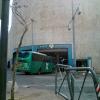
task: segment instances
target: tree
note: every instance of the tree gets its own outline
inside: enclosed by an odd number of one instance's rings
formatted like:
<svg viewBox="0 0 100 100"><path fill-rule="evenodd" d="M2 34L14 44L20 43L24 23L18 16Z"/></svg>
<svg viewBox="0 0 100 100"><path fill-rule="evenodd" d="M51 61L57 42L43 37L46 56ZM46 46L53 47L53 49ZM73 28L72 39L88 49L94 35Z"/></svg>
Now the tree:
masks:
<svg viewBox="0 0 100 100"><path fill-rule="evenodd" d="M12 9L12 11L15 17L19 23L19 24L23 26L23 28L24 28L22 33L21 34L21 38L19 39L19 43L16 49L16 55L15 62L13 64L13 68L12 81L11 94L11 98L8 100L15 100L14 94L14 90L16 89L14 89L16 78L16 67L18 66L18 62L17 57L18 59L19 50L22 44L23 39L25 35L28 30L28 22L27 21L23 16L21 11L22 9L28 7L25 5L19 5L17 1L16 0L13 4Z"/></svg>

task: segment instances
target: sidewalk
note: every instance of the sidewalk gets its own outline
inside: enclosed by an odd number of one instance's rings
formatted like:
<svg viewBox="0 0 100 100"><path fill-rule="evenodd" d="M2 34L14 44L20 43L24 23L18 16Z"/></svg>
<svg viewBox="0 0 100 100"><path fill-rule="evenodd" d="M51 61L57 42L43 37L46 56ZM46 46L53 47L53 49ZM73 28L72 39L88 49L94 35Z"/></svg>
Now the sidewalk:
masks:
<svg viewBox="0 0 100 100"><path fill-rule="evenodd" d="M50 74L36 75L31 75L17 74L16 77L16 81L19 87L18 91L16 92L18 93L15 93L16 100L64 100L64 98L58 95L55 95L55 76L54 74ZM88 76L85 83L85 86L84 86L81 98L81 100L96 100L96 96L93 82L92 78L89 76ZM75 100L77 100L76 98L78 98L80 89L81 89L81 87L83 80L84 76L83 74L81 75L76 75L75 77ZM66 87L66 80L63 85L63 88L60 90L64 92L65 95L66 93L68 97L70 97L69 94L69 90L67 85ZM8 71L7 76L7 80L10 81L11 79L11 73L12 72ZM8 100L9 96L10 98L10 93L7 93L7 100ZM100 74L97 75L100 80ZM60 82L60 81L61 80L57 81Z"/></svg>
<svg viewBox="0 0 100 100"><path fill-rule="evenodd" d="M55 94L53 91L42 89L28 88L20 88L16 94L15 92L15 96L16 100L65 100L61 97L56 95ZM7 93L7 100L9 99L10 95L10 93Z"/></svg>

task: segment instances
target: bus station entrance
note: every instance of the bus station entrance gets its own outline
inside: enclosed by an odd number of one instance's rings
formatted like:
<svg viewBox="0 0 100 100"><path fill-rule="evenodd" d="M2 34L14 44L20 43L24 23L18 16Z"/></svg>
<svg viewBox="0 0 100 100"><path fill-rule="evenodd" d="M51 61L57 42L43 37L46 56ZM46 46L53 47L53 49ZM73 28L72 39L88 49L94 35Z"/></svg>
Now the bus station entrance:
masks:
<svg viewBox="0 0 100 100"><path fill-rule="evenodd" d="M65 49L42 49L41 51L41 49L37 51L45 54L46 54L55 58L55 60L57 63L68 64L68 49L67 48Z"/></svg>

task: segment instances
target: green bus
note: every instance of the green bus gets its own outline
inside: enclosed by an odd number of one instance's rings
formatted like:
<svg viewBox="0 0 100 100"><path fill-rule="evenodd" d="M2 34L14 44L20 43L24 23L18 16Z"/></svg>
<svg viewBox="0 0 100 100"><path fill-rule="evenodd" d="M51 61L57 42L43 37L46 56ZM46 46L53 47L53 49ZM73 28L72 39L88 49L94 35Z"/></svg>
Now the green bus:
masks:
<svg viewBox="0 0 100 100"><path fill-rule="evenodd" d="M55 63L53 62L53 58L50 56L48 56L45 54L37 52L21 51L18 56L18 66L16 67L16 71L19 72L24 72L28 74L34 74L38 73L38 74L42 73L46 73L53 72L54 71Z"/></svg>

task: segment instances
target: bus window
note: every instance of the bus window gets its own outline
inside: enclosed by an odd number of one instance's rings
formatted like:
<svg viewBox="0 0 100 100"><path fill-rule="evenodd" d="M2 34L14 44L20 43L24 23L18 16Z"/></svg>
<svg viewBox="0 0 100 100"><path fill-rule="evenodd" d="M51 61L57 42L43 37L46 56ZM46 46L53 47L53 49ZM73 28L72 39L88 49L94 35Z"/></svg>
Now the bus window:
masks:
<svg viewBox="0 0 100 100"><path fill-rule="evenodd" d="M32 53L32 60L35 61L44 61L45 59L45 55L38 54L34 53Z"/></svg>
<svg viewBox="0 0 100 100"><path fill-rule="evenodd" d="M53 62L53 58L50 56L45 55L47 54L37 53L32 53L32 60L35 61L39 61L52 63Z"/></svg>

